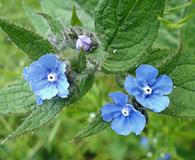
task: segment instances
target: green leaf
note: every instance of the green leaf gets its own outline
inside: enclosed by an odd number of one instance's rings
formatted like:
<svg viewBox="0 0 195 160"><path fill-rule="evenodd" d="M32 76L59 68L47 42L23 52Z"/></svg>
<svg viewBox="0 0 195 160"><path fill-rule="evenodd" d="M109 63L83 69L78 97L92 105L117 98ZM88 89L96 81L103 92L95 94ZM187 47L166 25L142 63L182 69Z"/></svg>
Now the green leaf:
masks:
<svg viewBox="0 0 195 160"><path fill-rule="evenodd" d="M143 55L143 56L140 60L138 64L138 65L145 64L149 64L155 66L160 72L160 74L168 74L172 72L176 67L178 64L180 59L183 52L182 53L182 48L178 49L154 49L150 51L149 51Z"/></svg>
<svg viewBox="0 0 195 160"><path fill-rule="evenodd" d="M180 30L173 30L169 29L165 26L162 24L161 24L158 32L158 36L155 41L153 45L153 48L160 48L164 49L171 48L179 48L181 42L180 41ZM172 22L176 22L180 20L184 15L183 16L184 10L185 9L181 9L179 12L175 12L171 14L165 14L163 17L167 19ZM183 5L188 1L186 0L172 0L170 1L166 1L166 5L165 6L166 10L168 10L174 8L179 5Z"/></svg>
<svg viewBox="0 0 195 160"><path fill-rule="evenodd" d="M36 107L35 102L35 97L31 90L30 90L29 86L26 82L21 80L22 81L17 81L15 82L11 85L4 89L0 91L0 115L17 114L25 114L29 112L35 108Z"/></svg>
<svg viewBox="0 0 195 160"><path fill-rule="evenodd" d="M62 109L68 105L77 101L88 92L91 88L93 84L94 80L94 74L89 72L87 69L86 71L78 75L76 80L71 88L69 97L67 99L63 99L56 97L51 100L46 101L43 105L36 108L25 120L16 130L5 138L2 142L2 144L15 139L16 137L21 136L29 132L33 131L46 125L52 120L56 117L56 116L61 110Z"/></svg>
<svg viewBox="0 0 195 160"><path fill-rule="evenodd" d="M163 113L165 114L177 117L188 118L195 118L195 106L194 102L195 96L195 52L188 51L184 51L184 52L177 67L176 67L170 75L172 78L174 82L174 90L172 94L170 96L170 101L171 103L167 110Z"/></svg>
<svg viewBox="0 0 195 160"><path fill-rule="evenodd" d="M39 34L45 38L49 37L48 36L48 34L52 33L51 32L50 28L46 20L42 17L41 17L34 12L31 8L25 5L24 4L24 9L28 18L38 33Z"/></svg>
<svg viewBox="0 0 195 160"><path fill-rule="evenodd" d="M99 4L95 12L95 23L96 33L100 34L100 38L106 51L109 53L109 58L105 62L103 68L103 72L116 73L120 71L126 71L133 66L135 66L140 58L146 50L150 48L157 35L158 29L160 24L157 17L162 15L164 8L164 0L130 0L109 0L111 1L104 0L100 0Z"/></svg>
<svg viewBox="0 0 195 160"><path fill-rule="evenodd" d="M192 36L195 30L194 28L195 24L195 16L182 30L182 35L185 48L184 52L182 54L178 65L173 71L170 75L173 79L175 87L173 92L170 96L171 105L169 107L164 113L165 114L177 117L188 118L194 119L195 117L195 106L194 102L195 96L195 48L194 44L195 38L194 36ZM190 11L195 9L195 6L193 6L187 10L186 14L188 14Z"/></svg>
<svg viewBox="0 0 195 160"><path fill-rule="evenodd" d="M45 39L39 35L33 32L22 27L12 23L4 19L0 18L0 26L5 33L6 33L16 46L27 54L31 59L36 60L43 55L47 53L54 53L55 51L54 47L50 44L48 40Z"/></svg>
<svg viewBox="0 0 195 160"><path fill-rule="evenodd" d="M56 36L64 38L63 37L62 35L63 31L63 27L58 20L55 19L49 15L44 13L37 13L47 20L48 23L51 29L51 30Z"/></svg>
<svg viewBox="0 0 195 160"><path fill-rule="evenodd" d="M131 68L130 71L130 73L134 74L135 73L135 69L139 66L143 64L149 64L154 66L159 70L159 74L169 74L175 69L178 64L180 60L181 56L183 53L182 46L181 48L176 50L177 49L154 49L150 50L146 53L143 56L139 61L139 62L135 68ZM118 74L116 77L116 81L119 86L119 87L124 88L124 82L127 75L127 73L123 74Z"/></svg>
<svg viewBox="0 0 195 160"><path fill-rule="evenodd" d="M194 35L195 27L194 28L195 24L195 15L194 15L192 20L183 28L182 33L182 40L184 41L185 45L184 44L185 49L192 51L194 51L195 49L195 44L194 46L195 39L193 35ZM186 10L185 14L188 15L193 12L195 11L195 3L194 5Z"/></svg>
<svg viewBox="0 0 195 160"><path fill-rule="evenodd" d="M100 114L98 114L91 123L82 129L70 142L74 142L78 140L80 140L87 137L92 136L99 133L105 129L109 126L109 123L108 123L104 121L103 120Z"/></svg>
<svg viewBox="0 0 195 160"><path fill-rule="evenodd" d="M77 15L76 11L76 7L74 2L72 11L71 24L73 26L83 26L82 23Z"/></svg>

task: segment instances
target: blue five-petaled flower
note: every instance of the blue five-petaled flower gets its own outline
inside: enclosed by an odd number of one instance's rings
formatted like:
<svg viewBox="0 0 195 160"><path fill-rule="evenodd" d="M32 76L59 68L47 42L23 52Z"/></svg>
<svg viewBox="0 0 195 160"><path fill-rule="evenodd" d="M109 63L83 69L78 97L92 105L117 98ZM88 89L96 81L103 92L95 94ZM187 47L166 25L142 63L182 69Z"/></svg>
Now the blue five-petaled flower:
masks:
<svg viewBox="0 0 195 160"><path fill-rule="evenodd" d="M148 108L155 112L160 112L167 108L169 105L170 101L168 96L167 95L171 93L173 89L173 84L172 80L169 76L165 75L162 75L158 77L158 70L152 66L150 65L141 65L140 67L136 69L136 78L133 77L129 75L126 79L124 85L127 92L132 95L136 97L135 98L140 104L146 108Z"/></svg>
<svg viewBox="0 0 195 160"><path fill-rule="evenodd" d="M58 60L57 56L53 54L47 54L41 57L40 57L38 61L33 62L30 66L25 68L23 72L24 79L29 83L32 90L35 94L37 97L36 99L37 105L41 105L43 102L43 100L50 99L58 95L59 97L64 98L68 97L69 92L68 87L69 89L69 84L67 78L65 74L66 70L66 64L62 61Z"/></svg>
<svg viewBox="0 0 195 160"><path fill-rule="evenodd" d="M114 131L120 135L128 135L132 132L133 132L137 135L141 133L144 128L146 124L146 119L144 115L135 109L132 105L128 103L128 97L127 95L120 92L113 92L115 93L110 93L109 95L112 99L114 103L110 103L105 105L101 108L101 115L104 121L109 122L111 122L111 127Z"/></svg>

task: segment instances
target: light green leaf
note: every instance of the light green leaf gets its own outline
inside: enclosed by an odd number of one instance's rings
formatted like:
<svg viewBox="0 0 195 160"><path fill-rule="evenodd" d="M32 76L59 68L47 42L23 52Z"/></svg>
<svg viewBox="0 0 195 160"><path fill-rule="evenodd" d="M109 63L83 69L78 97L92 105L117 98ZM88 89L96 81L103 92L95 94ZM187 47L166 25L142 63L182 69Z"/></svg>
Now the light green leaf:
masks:
<svg viewBox="0 0 195 160"><path fill-rule="evenodd" d="M43 55L47 53L55 53L55 51L54 47L50 44L48 40L45 39L39 35L29 30L17 25L6 20L1 18L0 21L0 26L5 33L6 33L16 46L27 54L31 59L36 60Z"/></svg>
<svg viewBox="0 0 195 160"><path fill-rule="evenodd" d="M61 109L74 102L77 101L88 92L91 88L93 84L94 80L94 75L93 73L89 73L89 70L78 75L77 76L76 82L74 82L74 84L71 89L69 97L67 99L63 99L56 97L51 100L46 101L43 105L36 108L15 131L6 137L2 142L2 144L15 139L16 137L21 136L29 132L33 131L46 125L52 120L56 117L56 116L61 110Z"/></svg>
<svg viewBox="0 0 195 160"><path fill-rule="evenodd" d="M29 86L26 82L21 80L22 81L17 81L15 82L11 85L4 89L0 91L0 115L17 114L25 114L29 112L35 108L36 107L35 102L35 97L31 90L30 90Z"/></svg>
<svg viewBox="0 0 195 160"><path fill-rule="evenodd" d="M73 26L83 26L82 23L77 15L76 11L76 7L74 2L72 11L71 24Z"/></svg>
<svg viewBox="0 0 195 160"><path fill-rule="evenodd" d="M41 17L34 12L31 8L25 5L24 4L24 9L28 18L38 33L39 34L45 38L48 38L48 34L52 33L51 32L50 28L46 20L42 17Z"/></svg>
<svg viewBox="0 0 195 160"><path fill-rule="evenodd" d="M51 30L56 36L61 37L62 37L63 40L62 32L63 34L63 27L58 20L55 19L49 15L44 13L39 13L39 15L40 15L44 18L45 18L49 25L51 29Z"/></svg>
<svg viewBox="0 0 195 160"><path fill-rule="evenodd" d="M99 4L95 12L95 23L96 33L100 34L100 38L103 44L105 49L109 54L109 58L105 62L103 68L104 72L115 73L123 71L126 71L130 68L136 65L138 61L145 51L150 48L157 35L158 29L160 24L157 18L157 15L160 16L162 15L164 8L164 0L136 0L131 1L127 0L109 0L111 1L104 0L100 0Z"/></svg>
<svg viewBox="0 0 195 160"><path fill-rule="evenodd" d="M108 123L104 121L103 120L100 114L98 114L91 123L82 129L70 142L74 142L78 140L80 140L87 137L92 136L99 133L105 129L109 126L109 123Z"/></svg>

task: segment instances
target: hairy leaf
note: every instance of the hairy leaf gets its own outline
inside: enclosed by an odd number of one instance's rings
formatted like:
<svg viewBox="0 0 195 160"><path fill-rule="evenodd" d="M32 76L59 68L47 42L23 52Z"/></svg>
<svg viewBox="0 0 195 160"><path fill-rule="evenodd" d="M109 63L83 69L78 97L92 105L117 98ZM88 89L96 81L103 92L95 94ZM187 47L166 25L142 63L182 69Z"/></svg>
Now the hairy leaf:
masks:
<svg viewBox="0 0 195 160"><path fill-rule="evenodd" d="M73 140L70 141L73 142L87 137L92 136L99 133L105 129L109 126L109 123L103 121L103 120L100 114L98 114L91 123L82 129L73 139Z"/></svg>
<svg viewBox="0 0 195 160"><path fill-rule="evenodd" d="M133 1L125 0L100 0L99 4L95 12L95 24L96 32L98 33L106 51L109 52L109 58L105 62L103 68L105 72L111 72L127 71L131 67L136 65L138 61L145 51L145 50L150 48L157 35L158 29L160 24L157 18L158 15L161 16L164 9L164 0L144 0L131 0Z"/></svg>
<svg viewBox="0 0 195 160"><path fill-rule="evenodd" d="M33 32L22 27L12 23L4 19L0 19L0 26L5 33L6 33L16 46L27 54L31 59L36 60L43 55L47 53L54 53L55 51L55 50L48 40L45 39L39 35Z"/></svg>
<svg viewBox="0 0 195 160"><path fill-rule="evenodd" d="M5 139L2 142L2 144L15 139L16 137L24 135L26 133L30 132L46 125L52 120L56 117L56 116L61 110L63 108L72 103L73 103L78 100L87 93L90 88L92 87L94 79L94 74L86 71L78 75L76 80L71 88L69 97L66 99L62 99L57 97L47 101L41 106L38 107L34 110L33 111L18 128Z"/></svg>
<svg viewBox="0 0 195 160"><path fill-rule="evenodd" d="M0 91L0 115L15 114L24 114L29 112L36 107L35 102L35 97L31 90L30 89L29 85L24 81L21 80L21 81L18 80L11 85L4 89Z"/></svg>

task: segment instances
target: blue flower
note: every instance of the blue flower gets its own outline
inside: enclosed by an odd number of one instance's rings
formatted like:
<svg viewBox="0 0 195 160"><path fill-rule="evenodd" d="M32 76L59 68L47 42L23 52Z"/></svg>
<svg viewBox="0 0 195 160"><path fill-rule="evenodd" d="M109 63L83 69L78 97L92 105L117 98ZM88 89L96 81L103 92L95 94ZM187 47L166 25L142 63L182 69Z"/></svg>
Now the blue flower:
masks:
<svg viewBox="0 0 195 160"><path fill-rule="evenodd" d="M78 36L78 38L76 44L76 49L78 50L82 49L86 52L89 51L92 45L92 41L91 38L85 35L82 35Z"/></svg>
<svg viewBox="0 0 195 160"><path fill-rule="evenodd" d="M128 135L132 132L133 132L137 135L141 133L143 130L146 124L146 119L144 115L143 115L138 111L130 104L128 102L128 96L120 92L113 92L115 93L110 93L109 95L112 99L114 103L110 103L105 105L101 108L101 115L104 121L109 122L111 122L111 127L114 131L120 135Z"/></svg>
<svg viewBox="0 0 195 160"><path fill-rule="evenodd" d="M126 90L129 94L134 95L136 99L141 105L154 111L155 112L160 112L162 111L169 106L170 101L167 95L171 93L173 89L173 84L172 80L169 76L165 75L162 75L158 77L158 70L152 66L148 65L143 65L136 69L136 78L133 77L129 75L126 79L124 85Z"/></svg>
<svg viewBox="0 0 195 160"><path fill-rule="evenodd" d="M35 94L37 97L36 96L37 105L41 105L43 102L43 100L50 99L57 95L62 98L64 98L68 97L69 92L68 87L69 89L69 84L67 80L67 78L65 74L66 70L66 64L62 61L58 60L56 55L52 54L47 54L45 55L38 59L40 60L34 62L28 67L24 68L23 75L24 79L29 83L32 90Z"/></svg>

